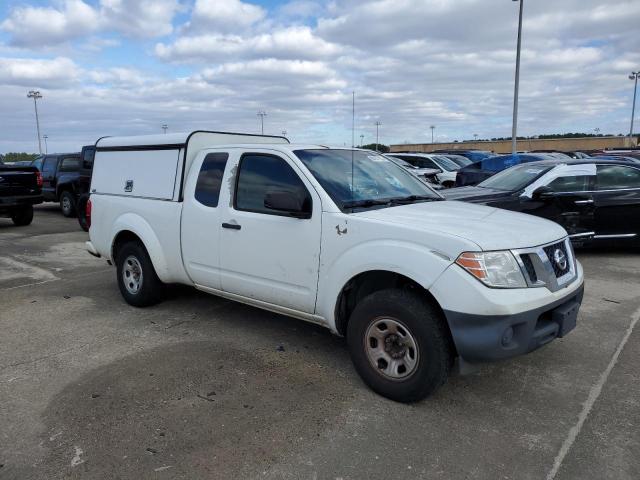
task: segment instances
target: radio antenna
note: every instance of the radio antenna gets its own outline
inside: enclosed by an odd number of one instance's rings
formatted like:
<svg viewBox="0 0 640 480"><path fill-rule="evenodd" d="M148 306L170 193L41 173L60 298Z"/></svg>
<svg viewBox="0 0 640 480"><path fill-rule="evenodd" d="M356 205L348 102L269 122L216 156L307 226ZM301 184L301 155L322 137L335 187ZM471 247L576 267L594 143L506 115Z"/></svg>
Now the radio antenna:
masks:
<svg viewBox="0 0 640 480"><path fill-rule="evenodd" d="M354 158L355 136L355 90L352 93L352 133L351 156L351 201L354 202L354 189L355 188L354 181Z"/></svg>

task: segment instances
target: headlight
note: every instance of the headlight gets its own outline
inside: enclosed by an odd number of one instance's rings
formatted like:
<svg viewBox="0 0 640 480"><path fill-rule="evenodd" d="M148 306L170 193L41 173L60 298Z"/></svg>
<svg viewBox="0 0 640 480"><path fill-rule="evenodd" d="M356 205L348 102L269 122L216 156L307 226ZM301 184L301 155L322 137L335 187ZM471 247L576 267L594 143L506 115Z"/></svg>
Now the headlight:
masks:
<svg viewBox="0 0 640 480"><path fill-rule="evenodd" d="M457 258L456 263L469 273L489 287L504 288L526 288L527 286L524 276L516 260L511 252L507 251L494 251L492 252L464 252Z"/></svg>

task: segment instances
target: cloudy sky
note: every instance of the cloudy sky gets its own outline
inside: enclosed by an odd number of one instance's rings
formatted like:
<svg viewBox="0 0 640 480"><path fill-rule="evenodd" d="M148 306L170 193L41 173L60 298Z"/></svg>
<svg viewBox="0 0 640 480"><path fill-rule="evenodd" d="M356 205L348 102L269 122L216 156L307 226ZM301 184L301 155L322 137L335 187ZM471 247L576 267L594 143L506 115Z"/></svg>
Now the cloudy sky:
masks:
<svg viewBox="0 0 640 480"><path fill-rule="evenodd" d="M163 122L174 132L200 128L249 132L259 132L258 110L266 110L265 133L277 134L285 130L293 141L351 144L351 92L356 91L357 114L356 143L375 141L375 121L381 121L380 140L385 143L430 141L429 125L435 125L438 141L510 135L518 3L510 0L291 0L1 0L0 5L0 151L37 151L33 103L25 96L29 89L39 88L44 97L39 104L42 132L49 136L49 151L75 150L103 135L160 133ZM519 134L526 135L575 131L628 132L633 85L627 74L640 68L640 0L528 0L525 5Z"/></svg>

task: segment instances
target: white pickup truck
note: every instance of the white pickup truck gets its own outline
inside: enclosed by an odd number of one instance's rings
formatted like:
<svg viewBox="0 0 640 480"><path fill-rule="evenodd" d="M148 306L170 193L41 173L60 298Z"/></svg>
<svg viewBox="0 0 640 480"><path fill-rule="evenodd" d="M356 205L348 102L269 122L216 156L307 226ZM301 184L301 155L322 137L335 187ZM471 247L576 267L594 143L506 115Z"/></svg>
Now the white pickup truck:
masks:
<svg viewBox="0 0 640 480"><path fill-rule="evenodd" d="M163 283L181 283L223 297L326 326L336 334L345 336L356 370L373 390L392 399L408 402L425 398L445 382L456 360L463 365L525 354L573 330L583 295L583 271L574 254L565 230L553 222L524 214L443 199L428 186L386 158L370 151L289 144L285 138L199 131L185 134L105 138L98 140L88 207L90 223L88 251L115 264L119 288L127 303L141 308L161 301Z"/></svg>

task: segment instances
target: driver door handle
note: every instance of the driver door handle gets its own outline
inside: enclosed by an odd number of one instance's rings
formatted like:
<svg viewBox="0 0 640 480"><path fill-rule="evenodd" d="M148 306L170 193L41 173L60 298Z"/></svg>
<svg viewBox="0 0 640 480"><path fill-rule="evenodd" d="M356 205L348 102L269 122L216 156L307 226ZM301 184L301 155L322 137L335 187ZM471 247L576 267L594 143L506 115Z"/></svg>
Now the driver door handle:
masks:
<svg viewBox="0 0 640 480"><path fill-rule="evenodd" d="M224 222L226 223L222 223L222 227L225 228L229 229L240 230L241 229L241 225L237 224L228 223Z"/></svg>
<svg viewBox="0 0 640 480"><path fill-rule="evenodd" d="M594 202L594 200L592 199L588 199L586 200L577 200L574 202L576 205L589 204L593 204Z"/></svg>

